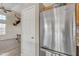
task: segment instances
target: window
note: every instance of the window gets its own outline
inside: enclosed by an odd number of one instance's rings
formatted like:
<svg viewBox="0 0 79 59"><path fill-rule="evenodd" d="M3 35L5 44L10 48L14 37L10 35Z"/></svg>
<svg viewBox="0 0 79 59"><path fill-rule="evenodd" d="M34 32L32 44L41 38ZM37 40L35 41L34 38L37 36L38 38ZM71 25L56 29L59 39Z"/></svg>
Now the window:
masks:
<svg viewBox="0 0 79 59"><path fill-rule="evenodd" d="M5 35L5 31L6 23L5 25L6 16L4 15L0 15L0 35Z"/></svg>

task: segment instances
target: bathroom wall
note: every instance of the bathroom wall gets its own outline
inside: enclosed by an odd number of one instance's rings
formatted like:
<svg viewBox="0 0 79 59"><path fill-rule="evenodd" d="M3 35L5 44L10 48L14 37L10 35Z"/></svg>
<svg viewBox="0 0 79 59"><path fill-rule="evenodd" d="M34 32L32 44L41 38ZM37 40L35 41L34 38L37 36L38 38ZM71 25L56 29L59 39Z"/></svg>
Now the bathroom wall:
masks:
<svg viewBox="0 0 79 59"><path fill-rule="evenodd" d="M0 40L8 39L15 38L16 38L16 35L21 33L21 23L16 26L13 26L13 22L17 19L12 15L6 15L6 19L7 17L5 24L6 22L6 34L4 35L0 35Z"/></svg>
<svg viewBox="0 0 79 59"><path fill-rule="evenodd" d="M16 34L20 34L21 32L21 23L16 26L13 26L13 22L16 22L13 20L17 20L16 19L14 16L10 15L5 15L7 16L6 25L6 34L4 35L0 35L0 40L7 39L16 38ZM12 10L14 10L18 13L20 14L23 9L28 7L35 4L29 3L31 4L27 3L29 4L24 3L26 4L22 3L24 4L19 4L15 7L12 8Z"/></svg>

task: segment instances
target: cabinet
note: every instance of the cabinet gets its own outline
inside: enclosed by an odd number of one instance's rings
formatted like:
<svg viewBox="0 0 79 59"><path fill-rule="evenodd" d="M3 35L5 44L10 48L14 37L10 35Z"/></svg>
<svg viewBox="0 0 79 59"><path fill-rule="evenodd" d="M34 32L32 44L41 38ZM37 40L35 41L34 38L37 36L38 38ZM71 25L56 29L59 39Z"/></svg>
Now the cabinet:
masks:
<svg viewBox="0 0 79 59"><path fill-rule="evenodd" d="M76 21L78 27L79 25L79 3L77 3L76 6Z"/></svg>
<svg viewBox="0 0 79 59"><path fill-rule="evenodd" d="M21 19L22 25L22 34L21 47L21 55L26 56L34 56L39 55L39 5L37 4L33 5L32 5L26 8L22 11L22 21Z"/></svg>
<svg viewBox="0 0 79 59"><path fill-rule="evenodd" d="M77 24L76 28L77 27L76 40L77 44L76 49L76 53L78 57L79 55L79 45L78 47L79 43L79 3L77 3L76 6L76 26Z"/></svg>

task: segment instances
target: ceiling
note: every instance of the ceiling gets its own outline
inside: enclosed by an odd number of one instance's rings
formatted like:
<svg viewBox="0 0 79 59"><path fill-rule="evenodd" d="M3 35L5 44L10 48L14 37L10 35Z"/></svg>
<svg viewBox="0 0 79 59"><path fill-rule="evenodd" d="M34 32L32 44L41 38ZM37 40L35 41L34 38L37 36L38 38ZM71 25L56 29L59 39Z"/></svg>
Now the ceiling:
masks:
<svg viewBox="0 0 79 59"><path fill-rule="evenodd" d="M13 10L17 12L17 13L21 13L22 9L26 8L31 5L35 4L36 3L0 3L0 7L2 5L7 9ZM44 3L42 4L46 6L53 5L51 3Z"/></svg>
<svg viewBox="0 0 79 59"><path fill-rule="evenodd" d="M32 5L32 3L0 3L0 7L2 5L7 9L17 11L15 12L20 13L22 10L23 9L29 6L30 5Z"/></svg>
<svg viewBox="0 0 79 59"><path fill-rule="evenodd" d="M3 3L2 5L6 6L4 7L10 9L15 9L17 7L22 7L20 6L24 5L28 6L32 4L33 3ZM43 3L44 6L48 6L53 4L52 3ZM1 3L0 2L0 4L1 4Z"/></svg>
<svg viewBox="0 0 79 59"><path fill-rule="evenodd" d="M5 8L12 9L18 6L22 5L22 3L2 3L3 6L5 6Z"/></svg>

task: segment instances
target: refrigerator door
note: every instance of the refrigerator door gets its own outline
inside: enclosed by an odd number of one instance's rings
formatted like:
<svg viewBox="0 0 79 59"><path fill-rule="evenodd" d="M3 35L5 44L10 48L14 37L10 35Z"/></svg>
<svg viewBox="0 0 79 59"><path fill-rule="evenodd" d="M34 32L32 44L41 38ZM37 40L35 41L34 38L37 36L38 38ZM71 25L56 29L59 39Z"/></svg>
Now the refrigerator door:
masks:
<svg viewBox="0 0 79 59"><path fill-rule="evenodd" d="M75 55L76 53L75 49L76 50L75 35L75 20L74 22L75 18L75 5L74 4L71 4L67 5L55 8L52 9L41 13L40 16L40 46L43 47L53 50L65 53L71 55Z"/></svg>

